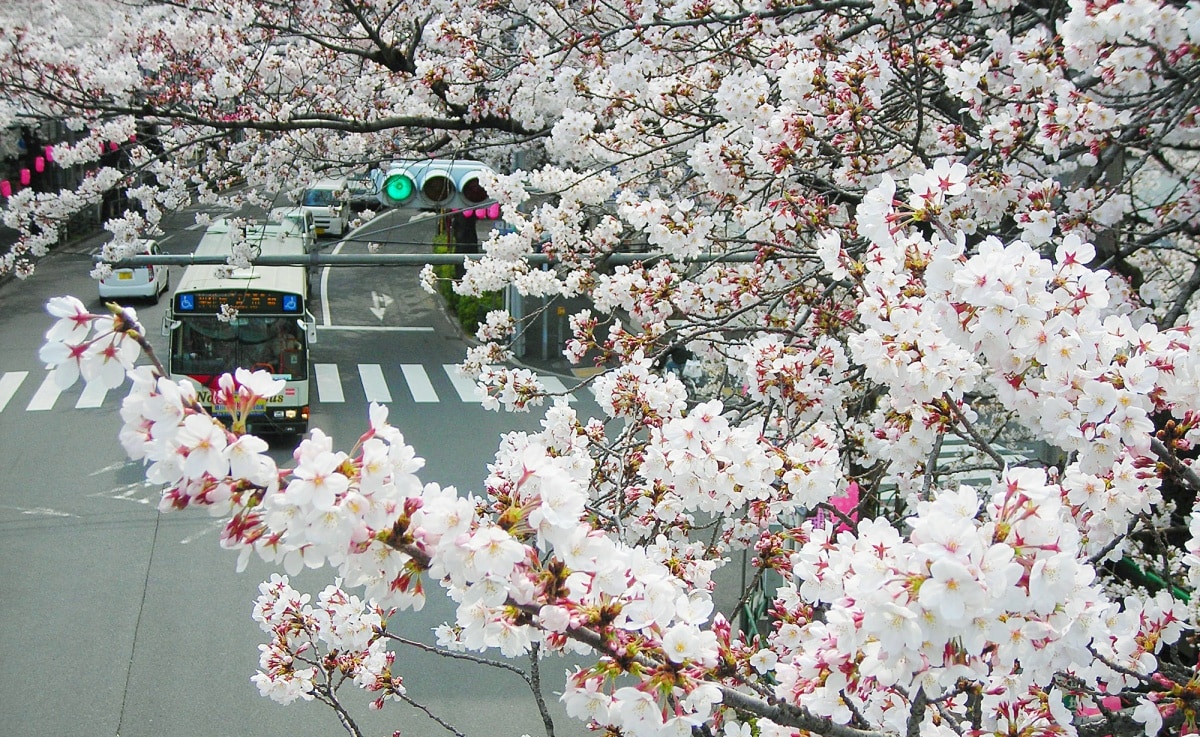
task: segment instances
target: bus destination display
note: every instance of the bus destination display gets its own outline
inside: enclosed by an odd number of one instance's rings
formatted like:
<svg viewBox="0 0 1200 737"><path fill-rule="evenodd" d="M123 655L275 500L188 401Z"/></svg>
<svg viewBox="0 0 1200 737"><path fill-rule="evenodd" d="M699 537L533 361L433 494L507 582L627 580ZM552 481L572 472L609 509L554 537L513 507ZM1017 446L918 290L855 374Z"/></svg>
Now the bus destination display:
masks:
<svg viewBox="0 0 1200 737"><path fill-rule="evenodd" d="M242 314L300 314L304 311L301 295L291 293L247 290L223 291L191 292L176 294L176 312L195 314L215 314L221 311L222 305L226 305Z"/></svg>

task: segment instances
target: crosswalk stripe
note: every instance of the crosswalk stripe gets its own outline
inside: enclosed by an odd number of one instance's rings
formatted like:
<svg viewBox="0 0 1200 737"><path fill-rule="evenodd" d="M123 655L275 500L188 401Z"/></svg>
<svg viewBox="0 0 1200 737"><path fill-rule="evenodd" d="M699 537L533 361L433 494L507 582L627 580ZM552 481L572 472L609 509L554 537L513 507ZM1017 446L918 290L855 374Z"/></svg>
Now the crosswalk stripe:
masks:
<svg viewBox="0 0 1200 737"><path fill-rule="evenodd" d="M101 407L108 392L108 388L104 386L99 382L92 382L85 385L84 389L75 405L77 409Z"/></svg>
<svg viewBox="0 0 1200 737"><path fill-rule="evenodd" d="M556 394L565 394L568 389L559 377L551 375L538 375L538 380L541 382L548 392ZM575 398L573 394L566 394L567 402L574 402Z"/></svg>
<svg viewBox="0 0 1200 737"><path fill-rule="evenodd" d="M13 396L28 374L28 371L18 371L14 372L5 372L0 378L0 411L3 411Z"/></svg>
<svg viewBox="0 0 1200 737"><path fill-rule="evenodd" d="M340 375L336 364L328 364L321 363L313 365L317 383L317 395L320 402L337 403L345 402L345 399L340 379Z"/></svg>
<svg viewBox="0 0 1200 737"><path fill-rule="evenodd" d="M462 401L476 403L480 401L481 397L478 387L475 381L462 375L459 371L457 364L444 364L443 368Z"/></svg>
<svg viewBox="0 0 1200 737"><path fill-rule="evenodd" d="M447 390L435 387L427 366L422 364L398 364L403 379L394 377L394 363L386 367L380 364L356 364L365 400L369 402L390 403L397 401L389 384L388 374L392 374L391 382L403 381L414 403L429 404L445 401ZM316 387L310 396L315 403L345 403L347 398L337 363L313 363L313 377ZM64 390L57 386L54 369L48 370L26 407L26 411L41 412L53 410ZM481 397L476 381L460 374L457 364L440 364L458 398L465 403L478 404ZM88 384L79 380L70 393L79 392L73 407L77 409L101 408L111 392L98 383ZM30 371L7 371L0 374L0 412L7 408L29 377ZM562 378L550 374L536 376L549 393L565 395L570 402L576 401Z"/></svg>
<svg viewBox="0 0 1200 737"><path fill-rule="evenodd" d="M359 364L358 369L363 388L368 402L389 403L393 400L381 368L380 364Z"/></svg>
<svg viewBox="0 0 1200 737"><path fill-rule="evenodd" d="M52 409L54 404L62 390L57 384L55 380L55 373L56 369L51 369L46 375L27 407L27 411L44 411Z"/></svg>
<svg viewBox="0 0 1200 737"><path fill-rule="evenodd" d="M423 366L419 364L402 364L401 369L414 401L418 403L433 403L438 402L439 398Z"/></svg>

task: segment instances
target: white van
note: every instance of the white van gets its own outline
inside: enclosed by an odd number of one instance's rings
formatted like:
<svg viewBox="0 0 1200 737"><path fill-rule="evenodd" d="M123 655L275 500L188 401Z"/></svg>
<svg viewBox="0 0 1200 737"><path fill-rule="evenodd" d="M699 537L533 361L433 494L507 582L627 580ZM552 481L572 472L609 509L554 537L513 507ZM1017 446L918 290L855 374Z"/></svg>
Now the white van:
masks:
<svg viewBox="0 0 1200 737"><path fill-rule="evenodd" d="M318 234L342 235L348 230L351 212L349 200L348 184L345 179L325 179L312 184L303 191L300 201L300 206L312 213Z"/></svg>

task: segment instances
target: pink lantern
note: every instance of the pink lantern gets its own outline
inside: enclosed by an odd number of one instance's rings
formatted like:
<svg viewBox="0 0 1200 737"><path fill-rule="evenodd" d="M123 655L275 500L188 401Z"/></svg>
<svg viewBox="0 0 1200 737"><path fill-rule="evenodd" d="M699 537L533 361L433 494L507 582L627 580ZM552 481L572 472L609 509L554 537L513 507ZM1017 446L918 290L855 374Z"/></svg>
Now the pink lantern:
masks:
<svg viewBox="0 0 1200 737"><path fill-rule="evenodd" d="M474 211L470 209L465 209L461 211L462 216L466 218L470 218L474 216Z"/></svg>
<svg viewBox="0 0 1200 737"><path fill-rule="evenodd" d="M20 170L19 178L21 185L26 186L30 184L31 180L31 171L26 168Z"/></svg>
<svg viewBox="0 0 1200 737"><path fill-rule="evenodd" d="M482 219L486 218L487 212L486 208L478 208L474 210L475 217Z"/></svg>
<svg viewBox="0 0 1200 737"><path fill-rule="evenodd" d="M44 147L44 156L47 161L52 162L54 161L53 154L53 146L48 145Z"/></svg>
<svg viewBox="0 0 1200 737"><path fill-rule="evenodd" d="M0 182L0 196L6 197L10 197L12 194L12 185L8 180L4 180Z"/></svg>
<svg viewBox="0 0 1200 737"><path fill-rule="evenodd" d="M501 209L499 203L494 203L487 208L487 217L490 219L497 219L500 217L500 213Z"/></svg>
<svg viewBox="0 0 1200 737"><path fill-rule="evenodd" d="M34 170L39 173L44 171L45 167L45 160L43 156L39 156L35 158L34 165Z"/></svg>

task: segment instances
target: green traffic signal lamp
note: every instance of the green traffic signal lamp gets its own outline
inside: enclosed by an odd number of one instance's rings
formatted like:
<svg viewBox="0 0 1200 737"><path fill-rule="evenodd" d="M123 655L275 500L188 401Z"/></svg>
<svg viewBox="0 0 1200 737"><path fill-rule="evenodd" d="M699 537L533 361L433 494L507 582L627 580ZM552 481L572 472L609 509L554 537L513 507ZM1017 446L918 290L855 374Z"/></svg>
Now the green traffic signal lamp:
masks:
<svg viewBox="0 0 1200 737"><path fill-rule="evenodd" d="M416 189L414 181L408 176L404 174L396 174L387 177L381 192L391 206L401 205L408 201L415 193Z"/></svg>

